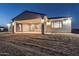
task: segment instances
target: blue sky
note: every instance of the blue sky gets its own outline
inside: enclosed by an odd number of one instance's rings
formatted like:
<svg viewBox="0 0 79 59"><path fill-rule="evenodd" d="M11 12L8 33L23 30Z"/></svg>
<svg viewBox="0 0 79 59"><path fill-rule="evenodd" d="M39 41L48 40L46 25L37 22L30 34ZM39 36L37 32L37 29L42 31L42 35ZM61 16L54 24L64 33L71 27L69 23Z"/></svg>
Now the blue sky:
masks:
<svg viewBox="0 0 79 59"><path fill-rule="evenodd" d="M34 3L29 3L31 4L24 3L26 4L21 3L17 4L19 3L15 4L9 4L11 3L7 4L9 3L4 4L6 3L2 4L4 3L1 4L0 2L0 25L5 25L10 22L12 18L13 18L22 12L26 10L34 11L35 12L44 13L48 15L48 17L52 17L65 16L72 16L72 22L73 28L78 28L79 26L79 4L52 4L54 3L50 4L44 4L46 3L42 4L40 4L36 3L38 4Z"/></svg>

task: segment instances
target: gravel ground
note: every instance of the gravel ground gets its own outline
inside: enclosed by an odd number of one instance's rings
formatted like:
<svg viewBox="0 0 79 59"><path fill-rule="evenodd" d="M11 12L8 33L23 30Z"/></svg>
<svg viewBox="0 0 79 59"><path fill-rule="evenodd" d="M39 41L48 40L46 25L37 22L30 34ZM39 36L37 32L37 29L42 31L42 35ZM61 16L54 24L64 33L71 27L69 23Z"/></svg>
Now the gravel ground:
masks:
<svg viewBox="0 0 79 59"><path fill-rule="evenodd" d="M55 34L56 33L52 34L48 34L44 35L38 34L18 34L4 33L0 33L0 56L79 56L79 34L71 34L67 33Z"/></svg>

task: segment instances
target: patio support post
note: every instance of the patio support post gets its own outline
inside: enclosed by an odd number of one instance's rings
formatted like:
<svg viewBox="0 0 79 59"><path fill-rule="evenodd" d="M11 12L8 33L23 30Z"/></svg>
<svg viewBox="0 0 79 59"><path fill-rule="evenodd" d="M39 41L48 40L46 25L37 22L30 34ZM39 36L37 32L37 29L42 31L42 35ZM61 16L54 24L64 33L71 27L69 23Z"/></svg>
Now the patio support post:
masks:
<svg viewBox="0 0 79 59"><path fill-rule="evenodd" d="M12 32L14 35L14 21L12 24Z"/></svg>
<svg viewBox="0 0 79 59"><path fill-rule="evenodd" d="M44 23L42 23L42 35L44 35Z"/></svg>
<svg viewBox="0 0 79 59"><path fill-rule="evenodd" d="M42 23L41 28L41 34L44 35L44 19L41 19L41 25Z"/></svg>
<svg viewBox="0 0 79 59"><path fill-rule="evenodd" d="M12 26L12 32L14 35L14 26Z"/></svg>

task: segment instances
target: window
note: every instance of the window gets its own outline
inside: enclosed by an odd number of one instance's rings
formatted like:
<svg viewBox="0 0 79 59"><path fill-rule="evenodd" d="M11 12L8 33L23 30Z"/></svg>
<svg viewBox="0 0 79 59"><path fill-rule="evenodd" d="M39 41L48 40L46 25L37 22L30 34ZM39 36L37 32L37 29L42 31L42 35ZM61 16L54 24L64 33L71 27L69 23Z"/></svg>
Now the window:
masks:
<svg viewBox="0 0 79 59"><path fill-rule="evenodd" d="M58 21L54 22L52 22L52 28L62 28L62 22Z"/></svg>
<svg viewBox="0 0 79 59"><path fill-rule="evenodd" d="M34 31L34 29L35 25L33 24L31 24L30 29L30 31Z"/></svg>
<svg viewBox="0 0 79 59"><path fill-rule="evenodd" d="M36 25L37 29L41 29L41 24L38 24Z"/></svg>
<svg viewBox="0 0 79 59"><path fill-rule="evenodd" d="M41 24L31 24L30 27L30 31L38 30L41 29Z"/></svg>

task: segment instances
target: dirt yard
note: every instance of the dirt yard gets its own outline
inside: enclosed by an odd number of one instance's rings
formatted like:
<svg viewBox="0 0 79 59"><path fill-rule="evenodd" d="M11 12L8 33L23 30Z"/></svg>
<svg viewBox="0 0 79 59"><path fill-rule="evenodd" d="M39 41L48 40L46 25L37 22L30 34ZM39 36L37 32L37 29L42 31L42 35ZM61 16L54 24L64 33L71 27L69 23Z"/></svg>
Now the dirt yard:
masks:
<svg viewBox="0 0 79 59"><path fill-rule="evenodd" d="M44 35L36 34L16 34L4 33L0 33L0 56L79 56L79 34L65 34L67 33L63 34L48 34Z"/></svg>

